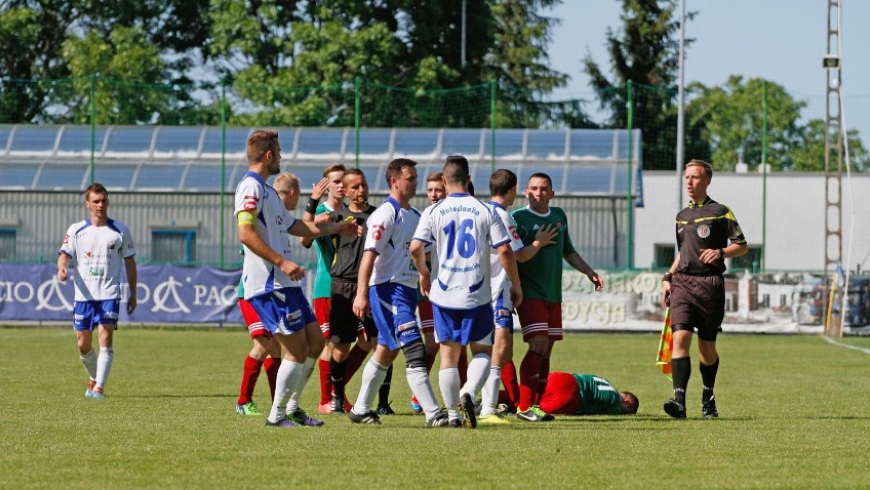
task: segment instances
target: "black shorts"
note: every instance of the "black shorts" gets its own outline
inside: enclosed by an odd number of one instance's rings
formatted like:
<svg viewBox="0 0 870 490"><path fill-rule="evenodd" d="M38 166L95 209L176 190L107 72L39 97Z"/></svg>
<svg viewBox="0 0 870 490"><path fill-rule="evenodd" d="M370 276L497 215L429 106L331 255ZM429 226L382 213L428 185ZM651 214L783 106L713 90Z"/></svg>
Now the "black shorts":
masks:
<svg viewBox="0 0 870 490"><path fill-rule="evenodd" d="M675 330L692 330L697 329L699 338L706 341L715 341L724 318L725 302L725 295L724 280L722 276L693 276L678 273L672 278L670 300L671 324Z"/></svg>
<svg viewBox="0 0 870 490"><path fill-rule="evenodd" d="M331 284L330 334L329 341L333 343L352 343L356 340L362 328L367 338L373 338L377 336L377 330L373 318L369 315L362 323L353 311L353 303L358 289L356 282L345 282L333 280Z"/></svg>

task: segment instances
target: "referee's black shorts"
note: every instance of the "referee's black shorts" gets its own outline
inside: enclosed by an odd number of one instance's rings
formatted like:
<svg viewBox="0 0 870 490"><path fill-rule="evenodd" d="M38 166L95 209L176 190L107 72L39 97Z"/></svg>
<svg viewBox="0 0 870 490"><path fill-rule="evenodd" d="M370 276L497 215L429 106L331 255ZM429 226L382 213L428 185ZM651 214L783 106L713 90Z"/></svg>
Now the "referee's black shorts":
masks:
<svg viewBox="0 0 870 490"><path fill-rule="evenodd" d="M724 318L725 302L725 295L724 280L722 276L694 276L678 273L673 276L671 284L670 306L671 316L671 324L675 330L692 330L697 329L699 338L706 341L715 341Z"/></svg>
<svg viewBox="0 0 870 490"><path fill-rule="evenodd" d="M364 329L366 337L370 339L377 336L377 329L370 314L362 323L353 311L353 304L357 291L357 282L345 282L333 279L331 286L330 335L330 343L350 343L355 342L360 331Z"/></svg>

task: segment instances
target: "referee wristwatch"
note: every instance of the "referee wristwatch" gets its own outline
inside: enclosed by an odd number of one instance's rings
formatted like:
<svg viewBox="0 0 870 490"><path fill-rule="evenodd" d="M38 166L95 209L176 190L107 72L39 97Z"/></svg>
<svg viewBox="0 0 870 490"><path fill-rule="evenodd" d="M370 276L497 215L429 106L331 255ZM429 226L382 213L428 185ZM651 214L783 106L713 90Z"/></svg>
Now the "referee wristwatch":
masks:
<svg viewBox="0 0 870 490"><path fill-rule="evenodd" d="M673 275L671 272L666 272L663 277L662 280L662 282L668 282L670 283L672 281Z"/></svg>

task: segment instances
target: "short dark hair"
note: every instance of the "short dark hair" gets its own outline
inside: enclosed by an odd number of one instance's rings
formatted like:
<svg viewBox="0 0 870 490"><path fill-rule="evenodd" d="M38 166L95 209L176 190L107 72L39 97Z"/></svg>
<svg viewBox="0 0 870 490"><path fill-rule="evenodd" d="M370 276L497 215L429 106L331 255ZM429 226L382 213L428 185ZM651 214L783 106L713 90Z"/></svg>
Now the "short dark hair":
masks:
<svg viewBox="0 0 870 490"><path fill-rule="evenodd" d="M98 194L105 194L108 198L108 192L106 188L102 184L98 183L93 183L85 190L85 200L87 201L91 193Z"/></svg>
<svg viewBox="0 0 870 490"><path fill-rule="evenodd" d="M427 177L426 181L429 182L441 182L442 178L442 172L434 172Z"/></svg>
<svg viewBox="0 0 870 490"><path fill-rule="evenodd" d="M489 186L491 196L504 196L513 188L517 186L517 177L515 173L507 169L497 169L491 176Z"/></svg>
<svg viewBox="0 0 870 490"><path fill-rule="evenodd" d="M462 162L455 160L450 160L451 156L445 164L442 173L445 181L454 184L466 184L469 178L469 173L467 163L466 161L464 166Z"/></svg>
<svg viewBox="0 0 870 490"><path fill-rule="evenodd" d="M548 174L541 172L536 172L531 175L527 181L527 183L533 179L534 178L542 178L547 180L551 191L553 191L552 179L551 178Z"/></svg>
<svg viewBox="0 0 870 490"><path fill-rule="evenodd" d="M637 397L633 393L629 392L621 392L629 396L629 402L628 406L623 405L624 409L623 414L636 414L639 408L639 401Z"/></svg>
<svg viewBox="0 0 870 490"><path fill-rule="evenodd" d="M249 163L261 162L267 151L276 151L278 144L278 132L274 130L264 130L260 129L253 132L248 138L246 146L246 152Z"/></svg>
<svg viewBox="0 0 870 490"><path fill-rule="evenodd" d="M358 175L364 178L365 180L365 175L363 171L361 169L357 168L350 168L345 170L345 176L350 175Z"/></svg>
<svg viewBox="0 0 870 490"><path fill-rule="evenodd" d="M401 179L403 168L412 168L416 167L417 163L416 161L405 158L398 158L389 162L385 175L386 181L389 187L391 178Z"/></svg>

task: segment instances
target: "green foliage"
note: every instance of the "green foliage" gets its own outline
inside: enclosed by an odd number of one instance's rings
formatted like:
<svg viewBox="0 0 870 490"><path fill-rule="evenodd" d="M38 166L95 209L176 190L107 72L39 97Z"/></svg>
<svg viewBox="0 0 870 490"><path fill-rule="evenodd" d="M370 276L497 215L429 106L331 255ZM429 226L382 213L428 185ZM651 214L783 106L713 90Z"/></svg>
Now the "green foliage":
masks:
<svg viewBox="0 0 870 490"><path fill-rule="evenodd" d="M791 165L791 170L800 171L825 171L825 122L820 119L812 119L802 128L800 144L796 150L792 152ZM862 173L870 170L870 155L864 146L856 129L847 131L850 152L849 157L852 168ZM835 150L830 153L831 163L831 169L835 170L837 164L836 160L837 156ZM842 158L845 166L846 157L844 152Z"/></svg>
<svg viewBox="0 0 870 490"><path fill-rule="evenodd" d="M742 76L731 76L722 87L708 87L698 84L693 85L693 89L698 95L687 105L687 112L692 114L693 121L703 125L702 137L711 145L711 163L716 170L732 171L742 151L743 161L753 166L761 164L764 87L765 81L761 79L744 80ZM807 104L793 99L781 85L766 81L767 87L768 148L767 158L773 170L791 169L794 156L801 146L801 129L798 123L801 111Z"/></svg>
<svg viewBox="0 0 870 490"><path fill-rule="evenodd" d="M689 384L689 420L672 420L661 411L661 403L670 396L670 383L653 365L658 334L570 335L553 349L552 369L597 374L640 397L638 416L559 417L551 423L524 423L513 419L510 425L465 430L425 429L422 416L412 415L407 403L410 393L397 358L391 399L398 415L384 418L382 427L351 425L344 416L324 416L326 425L320 429L269 430L261 417L242 417L234 412L242 362L252 343L244 328L184 330L141 329L123 325L115 336L115 361L105 400L84 399L86 375L76 353L73 329L0 328L0 369L11 374L4 379L4 395L8 400L0 427L0 459L5 487L14 488L113 488L319 488L390 488L403 481L421 489L484 488L541 488L541 481L554 488L658 488L664 485L675 488L860 488L865 487L868 422L864 393L870 390L870 365L866 354L829 345L815 336L720 335L719 348L723 361L716 387L721 419L713 421L700 419L701 377L695 372ZM306 387L301 405L313 413L319 393L316 373ZM254 398L264 410L270 396L265 376L261 375ZM324 473L323 461L339 461L350 470ZM34 362L30 344L55 354ZM359 391L359 371L347 387L351 398ZM515 356L520 359L526 348L517 337ZM81 457L85 451L112 457ZM516 457L517 448L536 457ZM867 348L867 341L845 340Z"/></svg>
<svg viewBox="0 0 870 490"><path fill-rule="evenodd" d="M622 32L607 31L607 43L613 80L609 79L599 64L589 56L583 58L583 64L602 108L609 110L610 116L605 126L609 128L628 128L629 113L628 109L629 90L624 87L630 80L635 87L631 91L633 116L632 127L642 131L644 169L673 169L675 164L677 112L675 104L676 91L672 89L677 81L679 62L679 19L675 16L676 0L621 0L623 11L621 18L623 25ZM686 134L693 134L693 129L687 126ZM687 47L691 45L692 39L687 39L685 43ZM694 14L688 14L686 18L691 19Z"/></svg>

